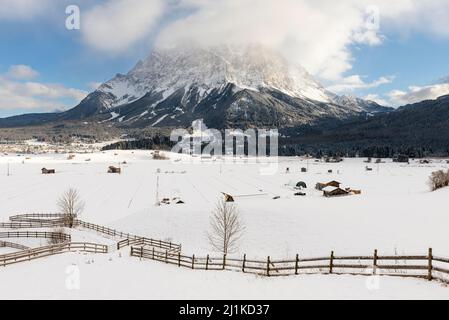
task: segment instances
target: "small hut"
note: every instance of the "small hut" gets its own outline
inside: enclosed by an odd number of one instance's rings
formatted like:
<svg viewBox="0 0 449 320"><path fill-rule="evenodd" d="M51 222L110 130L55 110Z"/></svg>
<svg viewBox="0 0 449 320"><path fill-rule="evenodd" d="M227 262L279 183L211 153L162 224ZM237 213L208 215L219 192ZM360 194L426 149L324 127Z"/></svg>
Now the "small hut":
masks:
<svg viewBox="0 0 449 320"><path fill-rule="evenodd" d="M108 171L106 172L111 173L121 174L121 168L112 166L109 166Z"/></svg>
<svg viewBox="0 0 449 320"><path fill-rule="evenodd" d="M316 190L323 191L324 188L328 187L332 187L339 188L341 184L340 182L336 181L331 181L327 183L317 183L315 187Z"/></svg>
<svg viewBox="0 0 449 320"><path fill-rule="evenodd" d="M302 169L301 167L301 173L307 173L307 168L303 167Z"/></svg>
<svg viewBox="0 0 449 320"><path fill-rule="evenodd" d="M401 155L403 154L399 155L395 158L394 157L393 162L404 163L409 163L409 157L406 155Z"/></svg>
<svg viewBox="0 0 449 320"><path fill-rule="evenodd" d="M55 174L55 169L51 169L43 168L41 169L42 173L43 174Z"/></svg>
<svg viewBox="0 0 449 320"><path fill-rule="evenodd" d="M325 197L331 197L344 196L349 195L349 191L342 189L338 187L327 186L322 190Z"/></svg>
<svg viewBox="0 0 449 320"><path fill-rule="evenodd" d="M225 202L233 202L235 201L233 196L230 195L225 193L221 193L225 196L224 197Z"/></svg>
<svg viewBox="0 0 449 320"><path fill-rule="evenodd" d="M327 186L330 186L339 188L341 184L340 182L334 180L329 182L325 185Z"/></svg>

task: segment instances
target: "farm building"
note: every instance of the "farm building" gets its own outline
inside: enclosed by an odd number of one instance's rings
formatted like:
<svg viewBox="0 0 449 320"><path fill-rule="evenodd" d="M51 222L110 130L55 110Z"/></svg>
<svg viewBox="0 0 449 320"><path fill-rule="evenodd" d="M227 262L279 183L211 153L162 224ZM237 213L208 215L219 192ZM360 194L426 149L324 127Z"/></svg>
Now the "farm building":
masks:
<svg viewBox="0 0 449 320"><path fill-rule="evenodd" d="M225 202L233 202L235 201L233 196L230 195L225 193L221 193L225 196L224 197Z"/></svg>
<svg viewBox="0 0 449 320"><path fill-rule="evenodd" d="M344 196L349 195L350 193L349 191L339 188L340 187L327 186L322 190L325 197L329 197Z"/></svg>
<svg viewBox="0 0 449 320"><path fill-rule="evenodd" d="M393 162L404 163L409 163L409 157L405 155L399 155L398 157L393 159Z"/></svg>
<svg viewBox="0 0 449 320"><path fill-rule="evenodd" d="M42 173L43 174L55 174L55 169L51 169L43 168L41 169Z"/></svg>
<svg viewBox="0 0 449 320"><path fill-rule="evenodd" d="M121 174L121 168L116 167L112 166L109 166L108 171L108 173L114 173Z"/></svg>
<svg viewBox="0 0 449 320"><path fill-rule="evenodd" d="M340 182L336 181L331 181L327 183L317 183L315 187L317 190L321 191L326 187L334 187L339 188L341 184Z"/></svg>

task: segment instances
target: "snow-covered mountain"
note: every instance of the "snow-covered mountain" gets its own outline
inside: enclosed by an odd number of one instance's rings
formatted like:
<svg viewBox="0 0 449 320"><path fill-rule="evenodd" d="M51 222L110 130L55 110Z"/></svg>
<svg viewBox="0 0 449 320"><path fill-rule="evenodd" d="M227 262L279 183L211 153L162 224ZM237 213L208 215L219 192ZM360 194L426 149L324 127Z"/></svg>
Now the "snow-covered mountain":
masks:
<svg viewBox="0 0 449 320"><path fill-rule="evenodd" d="M302 67L291 63L275 52L259 45L248 45L243 47L220 46L206 49L195 46L154 50L145 60L140 62L126 75L118 74L84 99L78 106L57 117L62 120L79 120L93 117L96 121L133 127L160 126L189 126L193 120L202 119L210 127L220 128L227 127L288 127L317 122L321 120L342 119L363 113L384 112L383 108L373 102L347 97L340 97L326 90Z"/></svg>
<svg viewBox="0 0 449 320"><path fill-rule="evenodd" d="M322 87L301 66L292 66L281 56L270 50L258 45L252 45L245 47L239 47L221 46L206 50L199 47L179 48L164 50L156 50L144 61L139 62L126 76L119 75L101 86L98 91L111 94L116 98L110 106L116 106L132 102L142 97L149 92L160 93L166 98L182 88L185 92L184 100L189 99L193 88L198 89L196 93L200 101L215 89L223 89L230 83L234 84L236 92L246 89L256 91L262 88L274 89L293 97L310 99L322 102L330 102L328 95Z"/></svg>

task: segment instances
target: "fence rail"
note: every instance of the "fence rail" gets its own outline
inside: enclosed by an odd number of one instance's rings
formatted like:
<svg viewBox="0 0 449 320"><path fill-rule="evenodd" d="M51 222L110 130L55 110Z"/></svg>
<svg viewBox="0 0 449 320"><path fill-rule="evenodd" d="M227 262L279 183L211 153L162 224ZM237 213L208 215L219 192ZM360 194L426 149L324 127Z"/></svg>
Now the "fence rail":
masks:
<svg viewBox="0 0 449 320"><path fill-rule="evenodd" d="M94 243L78 243L66 242L64 243L31 249L4 255L0 255L0 265L5 267L9 265L19 263L25 261L30 261L36 259L50 256L67 252L77 252L77 251L93 253L107 253L108 249L107 245L98 244Z"/></svg>
<svg viewBox="0 0 449 320"><path fill-rule="evenodd" d="M11 216L9 218L10 221L15 222L39 222L43 220L64 220L66 216L67 215L55 213L33 213L31 214L23 214Z"/></svg>
<svg viewBox="0 0 449 320"><path fill-rule="evenodd" d="M376 249L372 256L335 256L333 252L327 257L301 258L297 254L295 259L274 260L269 257L265 260L248 260L245 254L242 258L228 258L225 254L221 257L212 257L208 255L206 257L186 256L179 253L174 253L167 250L163 251L152 248L141 247L132 245L131 250L131 256L140 258L153 260L195 270L229 270L268 276L283 276L305 274L341 274L364 275L383 275L425 278L429 280L436 279L449 283L449 259L440 257L434 257L430 248L427 255L405 256L379 256Z"/></svg>
<svg viewBox="0 0 449 320"><path fill-rule="evenodd" d="M49 232L29 231L17 231L13 232L0 232L0 238L42 238L53 239L62 242L69 241L67 242L71 241L71 236L68 234L57 232Z"/></svg>
<svg viewBox="0 0 449 320"><path fill-rule="evenodd" d="M0 247L6 247L21 250L28 250L29 248L29 247L19 244L11 242L5 241L0 241Z"/></svg>
<svg viewBox="0 0 449 320"><path fill-rule="evenodd" d="M124 247L129 246L136 245L154 247L164 250L167 250L168 252L175 253L181 252L181 245L175 244L168 242L160 240L151 239L143 237L140 237L136 239L125 239L117 243L117 248L118 250Z"/></svg>
<svg viewBox="0 0 449 320"><path fill-rule="evenodd" d="M0 223L0 228L11 229L17 229L36 228L49 228L60 227L64 227L65 225L64 221L60 221L56 220L53 221L49 220L50 221L46 221L24 222L12 222Z"/></svg>

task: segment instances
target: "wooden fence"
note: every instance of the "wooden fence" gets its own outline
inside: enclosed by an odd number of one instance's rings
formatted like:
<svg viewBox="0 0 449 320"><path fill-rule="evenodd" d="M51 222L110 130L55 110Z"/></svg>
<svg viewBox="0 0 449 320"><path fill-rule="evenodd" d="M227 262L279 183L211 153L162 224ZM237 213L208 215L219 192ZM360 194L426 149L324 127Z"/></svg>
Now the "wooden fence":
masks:
<svg viewBox="0 0 449 320"><path fill-rule="evenodd" d="M7 247L20 250L28 250L29 248L29 247L19 244L6 241L0 241L0 247Z"/></svg>
<svg viewBox="0 0 449 320"><path fill-rule="evenodd" d="M108 249L107 245L98 244L94 243L78 243L66 242L62 243L33 249L19 251L14 253L4 255L0 255L0 266L5 266L26 261L30 261L36 259L50 256L67 252L75 252L102 253L107 253Z"/></svg>
<svg viewBox="0 0 449 320"><path fill-rule="evenodd" d="M71 236L67 234L63 233L55 232L49 232L29 231L17 231L13 232L0 232L0 238L43 238L52 239L61 242L67 242L71 241Z"/></svg>
<svg viewBox="0 0 449 320"><path fill-rule="evenodd" d="M155 247L164 251L166 251L170 253L176 253L181 252L181 245L175 244L168 242L160 240L150 239L143 237L139 237L141 238L133 239L125 239L117 243L117 249L119 250L124 247L132 245L146 246Z"/></svg>
<svg viewBox="0 0 449 320"><path fill-rule="evenodd" d="M62 221L66 218L64 214L44 213L33 213L31 214L23 214L11 216L9 218L10 221L15 222L40 222L45 219L46 221L49 220L57 220Z"/></svg>
<svg viewBox="0 0 449 320"><path fill-rule="evenodd" d="M152 260L196 270L230 270L267 276L284 276L304 274L325 274L384 275L433 279L449 282L449 258L434 256L431 248L426 255L389 255L379 255L376 249L372 255L362 256L339 256L332 253L328 256L309 258L305 258L298 255L292 259L277 260L268 256L266 260L250 259L245 255L241 258L223 256L219 257L212 257L208 255L206 257L188 256L181 253L181 245L169 242L142 237L80 220L75 220L75 226L95 231L109 236L125 238L117 242L117 250L131 245L131 256ZM108 245L89 243L71 243L70 235L56 232L17 231L15 232L0 232L0 238L44 238L57 239L62 243L33 249L29 249L23 246L12 243L0 242L14 246L22 251L0 256L0 266L21 262L70 251L81 251L95 253L108 253ZM55 214L29 214L10 217L11 222L7 224L0 224L0 228L4 225L11 227L18 223L18 228L27 226L39 228L47 223L61 224L61 215Z"/></svg>
<svg viewBox="0 0 449 320"><path fill-rule="evenodd" d="M52 221L48 220L50 221L32 222L12 222L0 223L0 228L11 229L18 229L37 228L47 228L64 227L65 223L62 221Z"/></svg>
<svg viewBox="0 0 449 320"><path fill-rule="evenodd" d="M435 279L449 283L449 259L432 255L432 249L429 250L427 255L406 256L392 255L379 255L376 249L371 256L338 256L333 253L325 257L303 258L298 255L293 259L277 260L269 257L265 260L249 260L245 254L242 258L231 258L224 255L220 257L212 257L208 255L205 257L187 256L180 253L175 254L168 251L161 251L154 248L146 248L142 246L131 246L131 256L152 260L196 270L229 270L266 276L284 276L306 274L335 274L366 275L383 275L409 277L424 278L430 280Z"/></svg>
<svg viewBox="0 0 449 320"><path fill-rule="evenodd" d="M117 250L130 245L147 245L154 246L160 249L176 252L181 252L181 245L165 241L152 239L147 238L120 231L100 225L87 222L78 219L74 219L74 227L81 227L90 230L112 237L117 237L123 239L117 243ZM66 227L66 221L64 214L43 213L33 213L31 214L21 214L12 216L8 219L12 222L4 223L0 223L0 228L16 229L37 228L43 228Z"/></svg>

